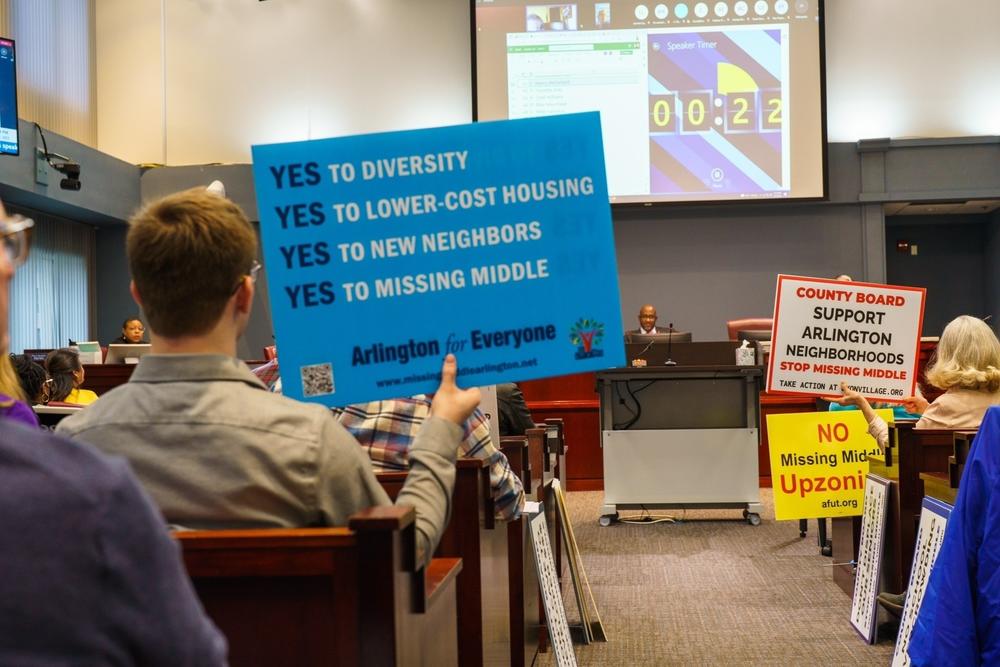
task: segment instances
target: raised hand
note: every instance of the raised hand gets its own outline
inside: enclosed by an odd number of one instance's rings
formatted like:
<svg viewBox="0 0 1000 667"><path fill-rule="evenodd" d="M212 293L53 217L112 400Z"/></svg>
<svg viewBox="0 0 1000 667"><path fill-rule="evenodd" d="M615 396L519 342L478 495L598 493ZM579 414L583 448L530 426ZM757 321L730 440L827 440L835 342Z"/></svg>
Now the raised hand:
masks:
<svg viewBox="0 0 1000 667"><path fill-rule="evenodd" d="M443 362L442 369L441 383L433 398L431 408L431 414L448 420L460 425L464 424L480 402L481 398L479 389L475 387L463 390L456 385L457 363L454 355L448 354Z"/></svg>
<svg viewBox="0 0 1000 667"><path fill-rule="evenodd" d="M904 399L903 404L907 412L914 414L923 414L929 406L929 402L922 396L917 395L915 396L911 396Z"/></svg>
<svg viewBox="0 0 1000 667"><path fill-rule="evenodd" d="M840 397L831 397L829 401L843 405L852 405L861 408L863 403L867 403L866 399L859 393L849 387L845 381L841 381L840 386L843 395Z"/></svg>

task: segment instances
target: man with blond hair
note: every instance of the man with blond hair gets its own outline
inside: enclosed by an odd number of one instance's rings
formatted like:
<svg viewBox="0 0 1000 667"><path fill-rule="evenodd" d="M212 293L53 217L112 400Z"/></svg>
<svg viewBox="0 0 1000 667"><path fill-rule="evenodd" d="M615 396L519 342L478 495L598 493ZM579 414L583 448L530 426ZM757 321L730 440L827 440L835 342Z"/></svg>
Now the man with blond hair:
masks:
<svg viewBox="0 0 1000 667"><path fill-rule="evenodd" d="M257 240L253 228L238 205L205 189L193 189L156 200L133 215L126 242L133 298L146 314L152 348L140 361L129 382L105 394L97 403L61 422L58 430L128 459L170 523L196 529L286 527L346 524L348 517L359 509L391 502L375 478L364 452L324 406L301 403L269 392L236 356L237 340L248 324L259 265L255 258ZM396 503L416 508L417 551L423 561L431 556L449 517L456 453L462 433L460 426L480 401L478 389L462 390L455 385L456 363L451 355L443 363L442 380L427 419L410 453L411 471Z"/></svg>

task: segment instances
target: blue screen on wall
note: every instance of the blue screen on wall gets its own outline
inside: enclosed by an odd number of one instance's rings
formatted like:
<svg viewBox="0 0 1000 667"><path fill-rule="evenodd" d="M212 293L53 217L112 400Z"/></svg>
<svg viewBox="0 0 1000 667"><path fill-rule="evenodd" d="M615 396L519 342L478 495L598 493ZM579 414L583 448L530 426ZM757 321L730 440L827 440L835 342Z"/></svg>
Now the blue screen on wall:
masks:
<svg viewBox="0 0 1000 667"><path fill-rule="evenodd" d="M0 154L17 155L19 151L18 136L18 120L15 57L15 45L13 40L0 37Z"/></svg>

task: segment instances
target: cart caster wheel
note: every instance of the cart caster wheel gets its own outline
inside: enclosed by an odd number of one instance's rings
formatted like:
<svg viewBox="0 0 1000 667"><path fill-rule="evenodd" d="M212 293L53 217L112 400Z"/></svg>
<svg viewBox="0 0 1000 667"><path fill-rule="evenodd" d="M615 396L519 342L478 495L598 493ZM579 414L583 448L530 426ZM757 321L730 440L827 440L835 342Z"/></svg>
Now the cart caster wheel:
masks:
<svg viewBox="0 0 1000 667"><path fill-rule="evenodd" d="M748 513L746 519L749 525L754 526L759 526L761 522L760 515L755 513Z"/></svg>
<svg viewBox="0 0 1000 667"><path fill-rule="evenodd" d="M821 555L828 557L832 557L832 544L825 544L821 549Z"/></svg>
<svg viewBox="0 0 1000 667"><path fill-rule="evenodd" d="M807 534L805 531L800 531L800 538L805 538Z"/></svg>
<svg viewBox="0 0 1000 667"><path fill-rule="evenodd" d="M604 515L599 518L599 525L602 527L608 527L614 522L618 520L618 515L617 513L614 515Z"/></svg>

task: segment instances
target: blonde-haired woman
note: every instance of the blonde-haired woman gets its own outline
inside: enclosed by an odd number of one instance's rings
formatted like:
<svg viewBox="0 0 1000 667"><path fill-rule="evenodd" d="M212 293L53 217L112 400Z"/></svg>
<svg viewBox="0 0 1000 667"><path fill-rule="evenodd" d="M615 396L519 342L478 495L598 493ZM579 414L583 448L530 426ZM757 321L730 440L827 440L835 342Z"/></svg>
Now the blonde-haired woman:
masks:
<svg viewBox="0 0 1000 667"><path fill-rule="evenodd" d="M914 428L978 428L987 408L1000 403L1000 342L990 328L983 320L967 315L956 317L947 325L942 333L933 359L925 374L928 383L945 391L932 404L920 396L909 397L904 403L907 411L921 416ZM841 382L843 397L835 401L843 405L855 405L862 410L869 425L869 432L884 448L888 439L888 428L884 420L874 412L866 399Z"/></svg>
<svg viewBox="0 0 1000 667"><path fill-rule="evenodd" d="M37 427L39 423L36 415L25 401L25 396L19 380L10 358L7 354L1 354L0 359L0 419L13 420L31 426Z"/></svg>
<svg viewBox="0 0 1000 667"><path fill-rule="evenodd" d="M940 428L948 429L967 428L978 428L988 407L1000 403L1000 342L984 320L965 315L956 318L947 325L942 333L933 359L925 374L928 383L946 391L930 404L921 396L910 397L903 403L907 411L921 415L914 427L919 429ZM841 387L844 396L835 402L859 406L867 419L870 433L884 449L888 439L888 428L886 422L874 412L866 399L842 382ZM902 616L907 591L896 594L881 591L878 596L878 602L897 616Z"/></svg>

